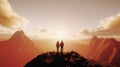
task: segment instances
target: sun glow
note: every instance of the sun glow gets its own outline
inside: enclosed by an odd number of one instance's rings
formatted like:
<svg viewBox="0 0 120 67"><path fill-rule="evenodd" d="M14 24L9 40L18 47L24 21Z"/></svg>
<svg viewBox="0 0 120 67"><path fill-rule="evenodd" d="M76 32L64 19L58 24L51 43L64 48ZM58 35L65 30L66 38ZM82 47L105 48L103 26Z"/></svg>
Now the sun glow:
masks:
<svg viewBox="0 0 120 67"><path fill-rule="evenodd" d="M55 41L58 40L63 40L68 38L69 37L68 34L69 36L68 31L67 29L63 29L62 27L62 29L56 28L50 31L48 29L47 32L43 32L39 31L42 29L35 31L37 30L25 28L24 30L30 37L37 38L50 39L54 39Z"/></svg>
<svg viewBox="0 0 120 67"><path fill-rule="evenodd" d="M62 40L66 38L66 31L60 30L58 31L56 31L54 37L56 40Z"/></svg>

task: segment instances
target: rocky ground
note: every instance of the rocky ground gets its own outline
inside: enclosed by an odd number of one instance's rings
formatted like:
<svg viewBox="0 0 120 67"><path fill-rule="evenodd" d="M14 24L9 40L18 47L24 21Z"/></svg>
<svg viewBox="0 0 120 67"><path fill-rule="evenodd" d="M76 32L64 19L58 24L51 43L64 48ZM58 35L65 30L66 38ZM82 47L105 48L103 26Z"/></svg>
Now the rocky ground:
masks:
<svg viewBox="0 0 120 67"><path fill-rule="evenodd" d="M26 64L24 67L112 67L108 65L104 66L94 61L92 61L88 60L81 56L76 52L70 51L72 52L65 52L62 54L63 53L51 52L47 52L40 55L35 58Z"/></svg>

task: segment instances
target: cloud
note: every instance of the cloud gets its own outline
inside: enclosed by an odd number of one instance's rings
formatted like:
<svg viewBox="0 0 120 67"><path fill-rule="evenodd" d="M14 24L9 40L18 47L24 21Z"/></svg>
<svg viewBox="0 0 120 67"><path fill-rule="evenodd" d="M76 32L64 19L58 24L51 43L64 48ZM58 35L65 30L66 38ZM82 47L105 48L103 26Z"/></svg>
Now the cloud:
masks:
<svg viewBox="0 0 120 67"><path fill-rule="evenodd" d="M85 36L120 36L120 28L116 28L118 29L113 29L103 30L99 29L93 30L84 30L80 32L80 35Z"/></svg>
<svg viewBox="0 0 120 67"><path fill-rule="evenodd" d="M113 29L120 28L120 13L115 16L111 16L107 18L106 18L99 23L102 25L100 25L103 29L108 30L109 29Z"/></svg>
<svg viewBox="0 0 120 67"><path fill-rule="evenodd" d="M24 18L20 16L16 13L14 12L9 2L7 1L9 0L0 0L0 25L5 27L12 28L16 28L21 27L27 22L29 21Z"/></svg>
<svg viewBox="0 0 120 67"><path fill-rule="evenodd" d="M89 35L90 33L90 31L86 29L84 29L80 31L80 34L83 35Z"/></svg>
<svg viewBox="0 0 120 67"><path fill-rule="evenodd" d="M46 33L47 31L47 29L45 29L35 28L35 30L34 28L35 32L42 33Z"/></svg>
<svg viewBox="0 0 120 67"><path fill-rule="evenodd" d="M107 18L105 18L105 19L101 21L99 26L91 30L89 30L85 29L80 32L80 36L82 34L83 36L83 33L86 37L86 35L89 36L95 36L93 35L100 36L120 36L120 13L114 16L111 16Z"/></svg>
<svg viewBox="0 0 120 67"><path fill-rule="evenodd" d="M44 33L48 32L47 31L46 29L39 29L39 32Z"/></svg>

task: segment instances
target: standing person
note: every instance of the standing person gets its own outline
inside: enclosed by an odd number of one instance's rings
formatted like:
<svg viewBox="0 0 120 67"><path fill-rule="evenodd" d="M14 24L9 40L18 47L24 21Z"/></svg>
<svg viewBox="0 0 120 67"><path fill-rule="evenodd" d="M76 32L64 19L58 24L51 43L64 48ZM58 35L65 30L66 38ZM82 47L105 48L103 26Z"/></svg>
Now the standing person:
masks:
<svg viewBox="0 0 120 67"><path fill-rule="evenodd" d="M59 41L56 42L57 53L59 53Z"/></svg>
<svg viewBox="0 0 120 67"><path fill-rule="evenodd" d="M64 44L63 39L60 43L61 51L62 54L63 52Z"/></svg>

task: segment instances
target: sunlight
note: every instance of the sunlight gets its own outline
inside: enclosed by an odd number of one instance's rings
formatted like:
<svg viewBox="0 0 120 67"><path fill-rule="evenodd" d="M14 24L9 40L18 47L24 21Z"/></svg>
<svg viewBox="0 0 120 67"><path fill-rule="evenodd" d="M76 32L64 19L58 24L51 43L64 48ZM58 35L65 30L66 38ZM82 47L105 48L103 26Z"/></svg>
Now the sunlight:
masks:
<svg viewBox="0 0 120 67"><path fill-rule="evenodd" d="M54 37L56 40L61 40L65 39L66 35L66 32L61 30L57 31L56 30Z"/></svg>

